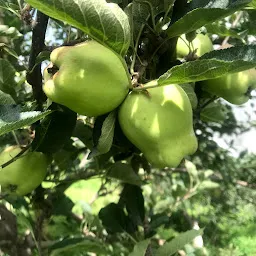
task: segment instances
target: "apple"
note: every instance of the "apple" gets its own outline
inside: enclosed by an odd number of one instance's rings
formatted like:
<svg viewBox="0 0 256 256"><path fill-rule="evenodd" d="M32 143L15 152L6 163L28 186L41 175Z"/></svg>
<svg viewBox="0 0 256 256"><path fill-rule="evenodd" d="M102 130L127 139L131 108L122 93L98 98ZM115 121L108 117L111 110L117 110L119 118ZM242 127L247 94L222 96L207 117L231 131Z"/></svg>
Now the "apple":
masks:
<svg viewBox="0 0 256 256"><path fill-rule="evenodd" d="M44 78L45 82L43 89L48 98L57 103L61 104L82 115L91 116L98 116L110 112L120 105L128 93L131 84L131 80L128 73L127 67L124 61L117 53L95 41L88 41L72 46L65 46L54 49L50 56L51 63L44 71Z"/></svg>
<svg viewBox="0 0 256 256"><path fill-rule="evenodd" d="M256 70L254 69L244 71L233 73L215 79L211 79L200 82L200 85L202 90L217 96L221 97L227 101L233 104L240 105L246 103L250 98L250 91L256 88Z"/></svg>
<svg viewBox="0 0 256 256"><path fill-rule="evenodd" d="M208 35L201 34L197 34L194 40L190 44L189 42L186 38L185 34L184 34L180 36L177 42L176 51L178 59L179 58L183 58L193 51L194 50L196 50L196 55L200 57L201 56L204 54L213 50L213 46L211 41ZM190 49L189 47L190 45Z"/></svg>
<svg viewBox="0 0 256 256"><path fill-rule="evenodd" d="M45 177L47 172L47 168L50 162L48 156L40 152L24 152L26 153L16 160L0 170L0 183L2 192L9 194L13 194L21 196L25 195L33 191L37 187L39 186ZM9 147L0 153L0 164L1 166L13 158L23 150L19 147L13 146Z"/></svg>
<svg viewBox="0 0 256 256"><path fill-rule="evenodd" d="M118 117L121 128L126 137L141 151L149 162L155 167L161 168L166 167L177 167L185 156L196 152L198 144L193 128L192 108L188 96L180 86L175 84L169 85L148 89L147 92L143 91L131 91L122 104L118 113Z"/></svg>

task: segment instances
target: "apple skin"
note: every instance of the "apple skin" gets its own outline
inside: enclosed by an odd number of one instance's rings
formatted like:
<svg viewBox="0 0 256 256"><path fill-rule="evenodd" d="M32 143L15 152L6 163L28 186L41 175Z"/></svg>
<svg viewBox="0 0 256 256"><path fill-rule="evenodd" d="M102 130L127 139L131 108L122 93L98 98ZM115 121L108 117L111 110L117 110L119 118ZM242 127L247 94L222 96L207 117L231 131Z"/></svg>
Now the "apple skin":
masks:
<svg viewBox="0 0 256 256"><path fill-rule="evenodd" d="M251 70L240 71L242 72L233 73L214 79L207 80L200 82L201 89L214 95L221 97L232 104L239 105L246 103L250 98L249 91L256 88L256 69L249 69Z"/></svg>
<svg viewBox="0 0 256 256"><path fill-rule="evenodd" d="M30 152L26 153L16 160L2 169L0 171L0 183L2 192L9 194L22 196L32 192L35 188L39 186L45 177L47 172L47 168L50 162L49 157L44 154L40 152ZM15 147L9 147L3 151L0 155L0 165L2 165L10 160L20 153L22 148L13 146Z"/></svg>
<svg viewBox="0 0 256 256"><path fill-rule="evenodd" d="M44 76L45 82L43 89L48 98L57 103L64 105L79 114L89 116L98 116L110 112L120 105L128 93L131 82L125 62L120 56L108 48L95 41L88 41L74 46L65 46L54 49L50 56L51 63L44 71ZM49 73L48 68L54 66L60 69L54 74Z"/></svg>
<svg viewBox="0 0 256 256"><path fill-rule="evenodd" d="M208 35L201 34L197 34L195 38L192 42L192 45L190 45L194 47L190 50L194 50L197 49L196 54L196 55L200 57L201 56L204 54L213 50L213 46L211 41ZM179 58L183 58L189 54L189 49L188 44L189 46L189 41L186 40L186 38L185 34L181 35L181 38L178 39L176 49L177 57Z"/></svg>
<svg viewBox="0 0 256 256"><path fill-rule="evenodd" d="M130 93L122 104L119 110L118 117L121 128L126 137L138 148L142 151L147 160L151 163L153 167L161 168L168 167L177 167L185 156L195 153L198 145L196 137L194 133L193 126L192 109L188 97L182 88L178 85L174 84L148 89L148 93L135 91Z"/></svg>

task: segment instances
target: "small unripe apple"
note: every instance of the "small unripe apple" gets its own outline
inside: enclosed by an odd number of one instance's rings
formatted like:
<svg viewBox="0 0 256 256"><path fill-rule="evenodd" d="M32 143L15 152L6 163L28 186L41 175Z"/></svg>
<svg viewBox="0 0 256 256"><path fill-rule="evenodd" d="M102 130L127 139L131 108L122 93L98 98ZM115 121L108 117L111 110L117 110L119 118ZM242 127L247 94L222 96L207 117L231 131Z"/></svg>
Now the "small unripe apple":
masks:
<svg viewBox="0 0 256 256"><path fill-rule="evenodd" d="M191 104L187 95L179 85L173 84L149 89L145 92L132 91L126 98L119 109L119 122L122 130L126 136L136 147L140 149L149 162L155 167L161 168L166 167L177 167L180 163L184 156L192 154L197 150L197 140L193 128L193 117Z"/></svg>
<svg viewBox="0 0 256 256"><path fill-rule="evenodd" d="M0 170L0 184L2 192L8 194L13 194L22 196L27 194L33 191L37 187L41 184L46 175L48 166L51 160L44 154L40 152L25 152L21 157L16 160ZM5 164L20 153L22 149L19 147L9 147L0 154L0 165Z"/></svg>
<svg viewBox="0 0 256 256"><path fill-rule="evenodd" d="M250 98L250 91L256 88L256 71L254 68L249 70L241 71L242 72L232 73L215 79L211 79L200 82L201 88L202 90L223 98L229 102L233 104L240 105L246 103Z"/></svg>
<svg viewBox="0 0 256 256"><path fill-rule="evenodd" d="M110 112L120 105L128 93L129 88L131 84L126 65L123 59L117 53L95 41L88 41L74 46L65 46L54 49L50 56L51 64L44 71L44 76L45 82L43 89L48 98L55 102L63 105L80 114L88 116L98 116Z"/></svg>
<svg viewBox="0 0 256 256"><path fill-rule="evenodd" d="M184 34L180 36L177 42L176 50L178 59L179 58L183 58L189 54L191 49L191 51L196 50L196 55L200 57L201 56L204 54L213 50L213 46L211 41L208 35L198 34L197 34L195 38L192 42L190 45L189 41L186 38L185 34ZM189 45L191 46L190 47L189 49Z"/></svg>

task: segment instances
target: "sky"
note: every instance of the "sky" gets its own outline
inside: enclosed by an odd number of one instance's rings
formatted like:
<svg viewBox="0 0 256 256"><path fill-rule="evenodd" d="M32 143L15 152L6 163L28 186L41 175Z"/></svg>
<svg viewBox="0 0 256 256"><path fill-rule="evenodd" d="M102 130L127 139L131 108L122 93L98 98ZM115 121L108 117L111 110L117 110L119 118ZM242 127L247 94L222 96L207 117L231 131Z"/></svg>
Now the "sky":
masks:
<svg viewBox="0 0 256 256"><path fill-rule="evenodd" d="M226 149L229 149L234 156L238 156L241 151L248 150L248 152L256 154L256 107L255 109L256 103L256 91L252 92L253 99L250 100L246 103L240 106L232 105L230 104L232 107L234 114L238 122L246 123L250 122L251 123L255 122L255 127L252 127L248 132L238 135L233 135L232 137L228 136L220 138L217 134L215 137L214 137L219 146L220 146ZM234 142L234 146L233 144L234 149L231 149L229 143L233 138ZM251 104L255 104L252 107Z"/></svg>

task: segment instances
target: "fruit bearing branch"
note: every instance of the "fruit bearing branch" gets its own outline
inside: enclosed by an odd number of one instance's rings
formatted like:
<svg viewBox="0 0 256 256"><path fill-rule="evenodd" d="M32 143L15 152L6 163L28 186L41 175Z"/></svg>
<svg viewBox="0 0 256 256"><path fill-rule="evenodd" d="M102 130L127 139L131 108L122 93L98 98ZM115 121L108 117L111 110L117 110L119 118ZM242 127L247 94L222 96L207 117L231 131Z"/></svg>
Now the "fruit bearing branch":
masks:
<svg viewBox="0 0 256 256"><path fill-rule="evenodd" d="M29 59L29 69L27 75L27 79L28 83L32 86L33 90L33 94L34 98L37 102L40 108L43 102L45 101L46 97L43 92L42 87L42 85L41 64L36 64L36 58L41 51L45 48L44 39L45 41L45 35L49 17L42 13L38 11L37 12L37 18L35 26L33 28L32 42L31 51Z"/></svg>

